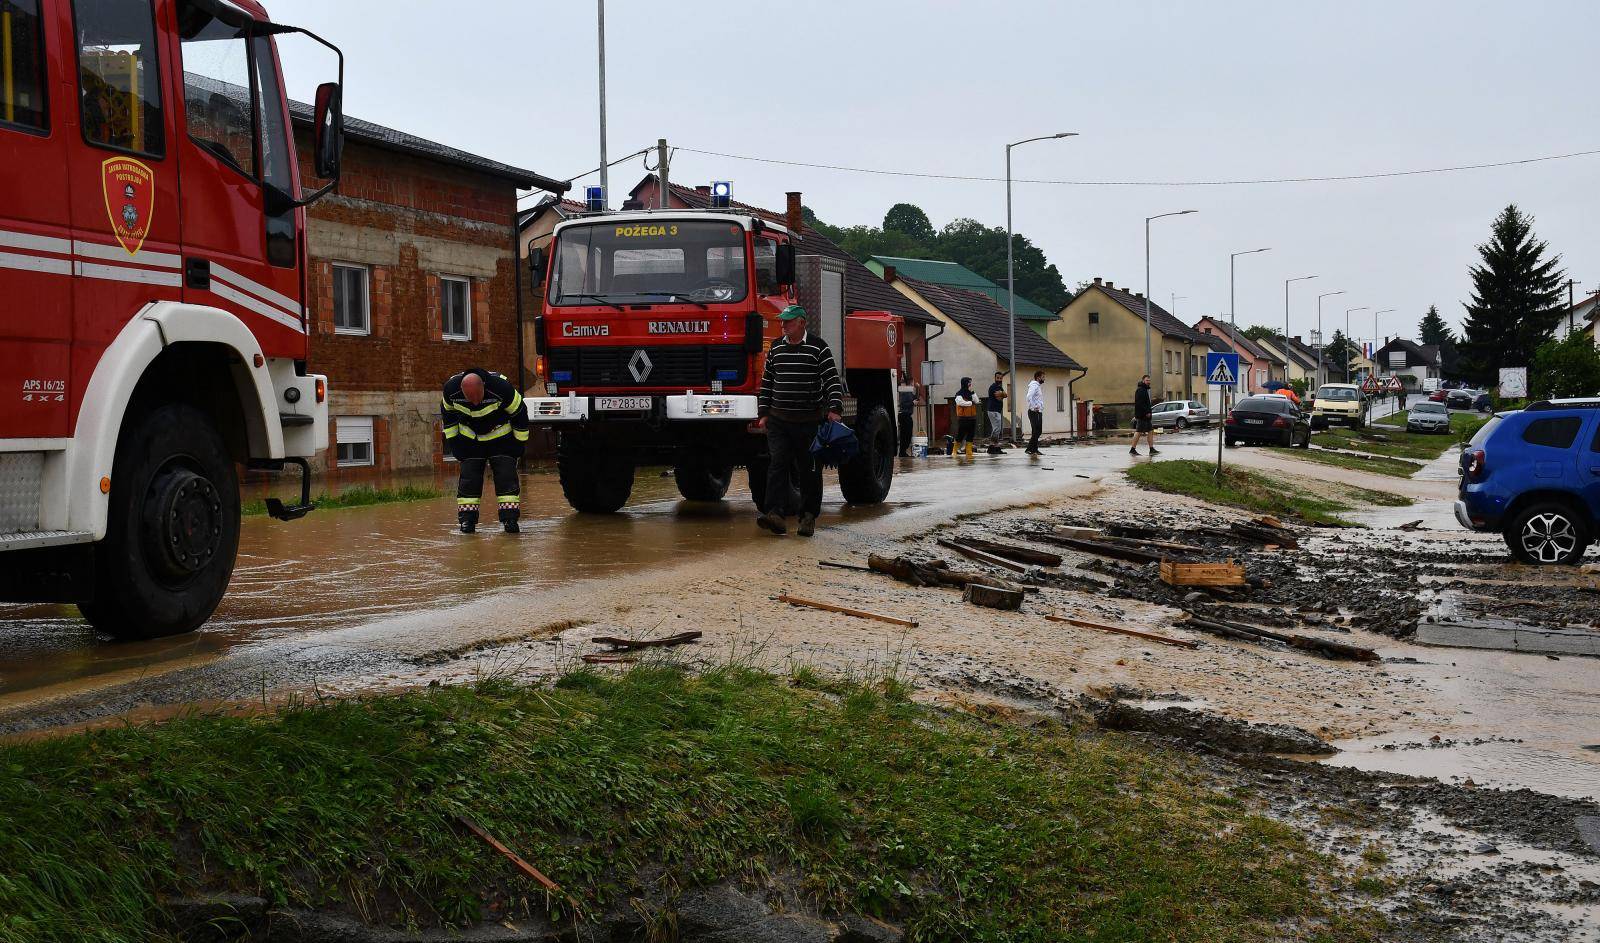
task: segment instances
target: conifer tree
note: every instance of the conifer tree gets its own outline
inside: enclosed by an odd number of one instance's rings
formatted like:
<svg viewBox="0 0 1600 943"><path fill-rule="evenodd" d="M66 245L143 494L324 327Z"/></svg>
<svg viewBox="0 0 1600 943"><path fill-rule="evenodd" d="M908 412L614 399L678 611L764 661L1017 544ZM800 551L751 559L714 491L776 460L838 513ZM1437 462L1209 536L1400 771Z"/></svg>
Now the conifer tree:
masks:
<svg viewBox="0 0 1600 943"><path fill-rule="evenodd" d="M1529 366L1537 348L1552 335L1562 312L1561 302L1564 273L1560 268L1561 256L1548 254L1548 244L1537 239L1532 230L1533 220L1512 204L1502 211L1494 221L1490 240L1478 247L1482 261L1469 270L1473 285L1473 299L1468 303L1462 348L1465 372L1480 383L1497 382L1501 366Z"/></svg>

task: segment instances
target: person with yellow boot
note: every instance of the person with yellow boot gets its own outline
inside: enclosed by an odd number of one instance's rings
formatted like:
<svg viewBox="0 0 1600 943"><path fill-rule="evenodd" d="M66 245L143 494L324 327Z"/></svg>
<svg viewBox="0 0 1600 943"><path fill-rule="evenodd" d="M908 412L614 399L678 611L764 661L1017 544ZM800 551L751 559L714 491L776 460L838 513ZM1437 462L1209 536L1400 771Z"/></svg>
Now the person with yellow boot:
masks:
<svg viewBox="0 0 1600 943"><path fill-rule="evenodd" d="M954 399L957 428L955 440L952 447L952 454L959 455L964 445L967 459L973 459L975 451L974 447L977 419L977 398L970 377L963 377Z"/></svg>

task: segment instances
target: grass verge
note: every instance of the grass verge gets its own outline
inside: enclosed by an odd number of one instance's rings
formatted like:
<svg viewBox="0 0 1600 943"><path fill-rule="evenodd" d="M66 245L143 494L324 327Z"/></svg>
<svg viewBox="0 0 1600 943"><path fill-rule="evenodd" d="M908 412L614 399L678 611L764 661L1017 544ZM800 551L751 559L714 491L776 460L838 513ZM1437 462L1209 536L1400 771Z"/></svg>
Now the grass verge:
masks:
<svg viewBox="0 0 1600 943"><path fill-rule="evenodd" d="M1297 518L1309 523L1349 526L1350 522L1338 516L1340 512L1351 510L1353 505L1333 498L1309 494L1295 484L1254 472L1225 465L1220 482L1214 475L1215 466L1208 462L1193 460L1169 460L1136 465L1127 471L1128 477L1138 485L1152 490L1185 495L1213 503L1232 506L1285 518ZM1347 486L1336 486L1349 500L1403 507L1412 503L1409 498ZM1282 451L1303 454L1301 450L1287 449Z"/></svg>
<svg viewBox="0 0 1600 943"><path fill-rule="evenodd" d="M1307 449L1285 448L1276 451L1283 457L1399 478L1410 478L1424 466L1418 462L1378 455L1361 455L1319 450L1315 448Z"/></svg>
<svg viewBox="0 0 1600 943"><path fill-rule="evenodd" d="M390 503L435 499L444 493L436 489L408 485L391 489L387 488L381 489L366 485L360 485L335 494L324 492L313 500L319 510L333 510ZM243 516L265 515L266 511L265 502L262 498L242 503L241 512Z"/></svg>
<svg viewBox="0 0 1600 943"><path fill-rule="evenodd" d="M1487 415L1459 412L1452 412L1450 416L1452 436L1440 437L1453 442L1467 442L1491 417ZM1396 426L1404 427L1409 411L1403 410L1374 421L1375 425Z"/></svg>
<svg viewBox="0 0 1600 943"><path fill-rule="evenodd" d="M1378 429L1371 426L1359 431L1346 428L1332 428L1314 435L1313 444L1356 451L1386 457L1426 462L1437 458L1456 443L1454 436L1446 434L1425 434L1408 432L1403 429ZM1383 440L1372 438L1373 434L1384 436Z"/></svg>
<svg viewBox="0 0 1600 943"><path fill-rule="evenodd" d="M305 705L258 717L195 715L163 723L0 747L0 940L37 942L166 939L151 917L158 895L226 891L260 894L276 904L336 910L399 924L456 926L567 905L542 895L452 822L464 812L579 897L585 914L730 877L789 880L821 911L856 911L902 922L916 940L1364 940L1375 917L1334 913L1328 900L1353 880L1287 827L1253 814L1177 757L1120 736L1084 734L1053 723L1030 728L941 713L909 702L901 685L824 682L808 672L791 681L733 667L694 676L663 666L645 666L618 677L580 671L545 689L495 681L374 698Z"/></svg>

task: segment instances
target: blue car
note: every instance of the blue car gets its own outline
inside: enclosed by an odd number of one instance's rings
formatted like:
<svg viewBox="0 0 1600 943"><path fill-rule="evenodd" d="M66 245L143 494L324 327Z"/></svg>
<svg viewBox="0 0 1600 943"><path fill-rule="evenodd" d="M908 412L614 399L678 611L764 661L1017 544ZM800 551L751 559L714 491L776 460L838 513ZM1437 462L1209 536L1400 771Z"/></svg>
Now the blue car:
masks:
<svg viewBox="0 0 1600 943"><path fill-rule="evenodd" d="M1502 533L1514 557L1526 564L1572 564L1579 561L1600 528L1600 398L1535 402L1522 411L1495 414L1462 451L1459 496L1454 512L1460 524L1472 530Z"/></svg>

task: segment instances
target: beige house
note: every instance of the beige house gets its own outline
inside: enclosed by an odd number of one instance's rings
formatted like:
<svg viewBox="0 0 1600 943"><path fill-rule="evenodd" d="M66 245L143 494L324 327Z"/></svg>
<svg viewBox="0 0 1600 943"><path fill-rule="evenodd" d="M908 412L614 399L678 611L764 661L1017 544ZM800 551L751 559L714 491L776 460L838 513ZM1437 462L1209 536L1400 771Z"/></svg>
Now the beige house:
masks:
<svg viewBox="0 0 1600 943"><path fill-rule="evenodd" d="M1061 319L1049 324L1047 338L1058 348L1073 351L1078 359L1093 366L1076 386L1077 397L1104 405L1131 405L1138 382L1145 371L1146 337L1143 296L1117 288L1113 283L1097 277L1061 311ZM1205 338L1155 303L1150 304L1152 395L1159 400L1190 399L1206 400L1205 361L1210 349Z"/></svg>
<svg viewBox="0 0 1600 943"><path fill-rule="evenodd" d="M1290 382L1303 381L1309 386L1314 385L1317 362L1317 355L1314 349L1304 344L1298 335L1286 341L1279 335L1275 334L1255 342L1260 346L1268 350L1286 363L1286 379Z"/></svg>
<svg viewBox="0 0 1600 943"><path fill-rule="evenodd" d="M929 388L929 400L935 404L935 440L946 434L951 424L950 403L963 377L970 377L978 394L985 393L996 371L1009 372L1010 335L1007 328L1008 312L986 294L927 282L896 274L891 285L943 325L943 330L928 328L929 359L943 363L944 382ZM1073 388L1088 372L1076 360L1029 328L1020 317L1014 320L1018 390L1012 391L1007 377L1007 389L1016 400L1018 417L1024 432L1028 429L1024 416L1026 387L1036 371L1044 370L1044 433L1055 435L1076 434L1075 401L1082 398Z"/></svg>

